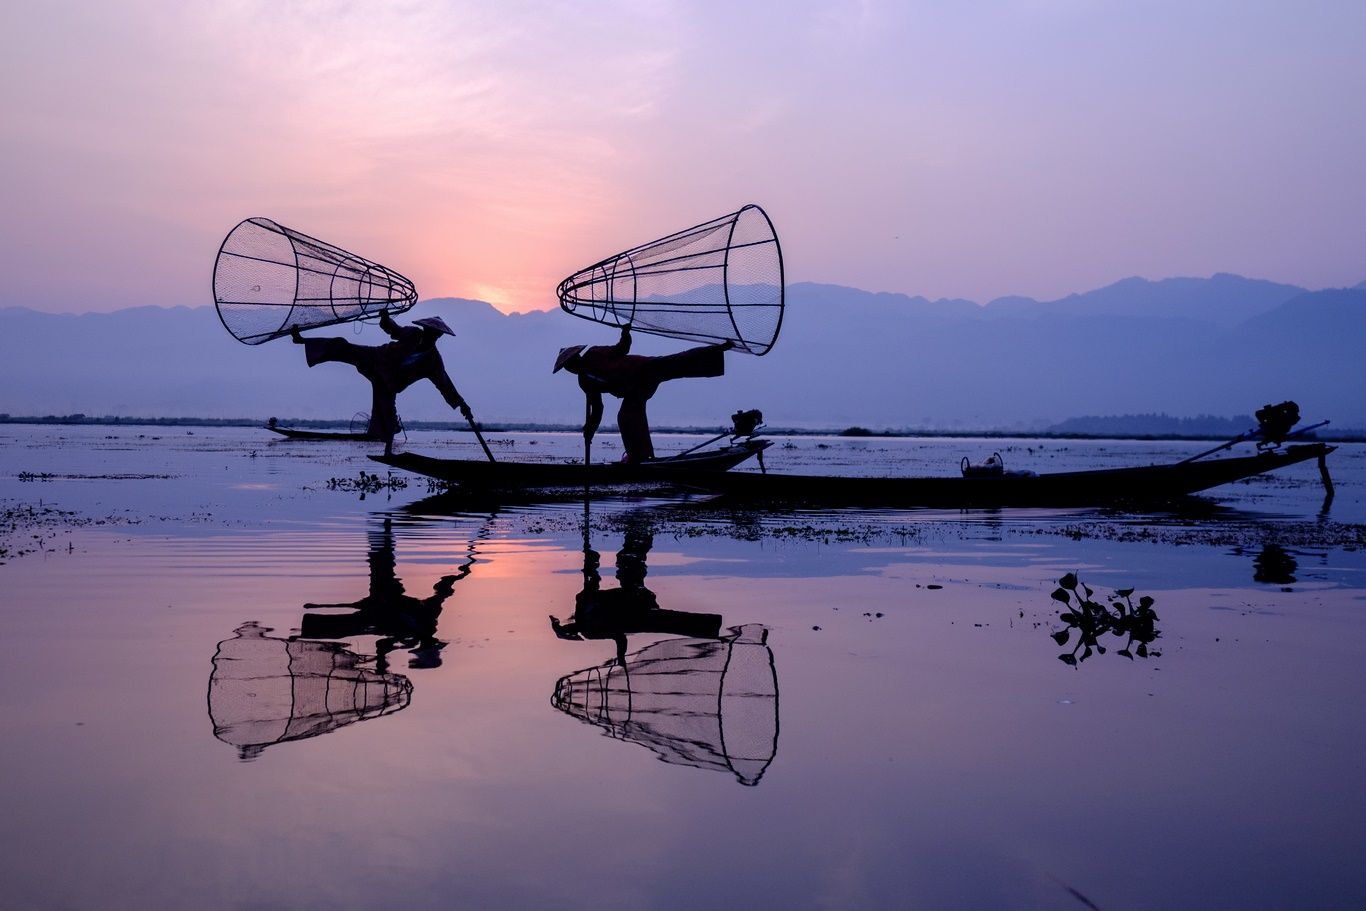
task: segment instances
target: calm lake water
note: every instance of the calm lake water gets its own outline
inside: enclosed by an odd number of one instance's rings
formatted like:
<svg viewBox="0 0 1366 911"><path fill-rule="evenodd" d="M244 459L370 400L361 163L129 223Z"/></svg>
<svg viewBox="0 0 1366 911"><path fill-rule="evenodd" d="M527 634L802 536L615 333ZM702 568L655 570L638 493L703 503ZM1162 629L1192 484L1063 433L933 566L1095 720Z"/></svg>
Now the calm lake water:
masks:
<svg viewBox="0 0 1366 911"><path fill-rule="evenodd" d="M1366 800L1358 783L1366 738L1366 446L1345 445L1329 458L1338 494L1327 509L1314 464L1217 490L1182 512L1152 516L1091 511L743 513L666 495L476 509L433 496L423 480L365 495L328 486L371 469L364 445L273 442L263 430L0 426L0 719L0 880L5 908L1159 908L1358 908L1366 906ZM845 440L783 439L766 456L770 470L881 474L954 474L962 454L1041 471L1168 461L1208 448L1202 444L1009 440ZM576 436L516 434L494 441L499 458L551 458L577 453ZM409 450L472 458L466 438L413 433ZM1081 610L1051 597L1068 573L1098 607ZM692 437L660 437L660 451L687 448Z"/></svg>

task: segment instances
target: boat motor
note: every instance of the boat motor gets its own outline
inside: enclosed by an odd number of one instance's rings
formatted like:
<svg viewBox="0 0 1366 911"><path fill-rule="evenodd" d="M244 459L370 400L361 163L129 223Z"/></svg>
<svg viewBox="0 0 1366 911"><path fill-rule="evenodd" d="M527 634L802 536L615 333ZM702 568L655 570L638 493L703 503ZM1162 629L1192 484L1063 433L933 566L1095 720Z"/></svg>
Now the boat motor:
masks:
<svg viewBox="0 0 1366 911"><path fill-rule="evenodd" d="M1274 448L1280 445L1290 434L1291 429L1300 421L1300 413L1298 405L1293 401L1285 401L1276 405L1268 404L1254 413L1259 425L1256 432L1261 439L1257 448Z"/></svg>
<svg viewBox="0 0 1366 911"><path fill-rule="evenodd" d="M752 437L763 423L763 413L757 409L750 410L739 410L732 415L733 431L731 435L733 440L742 437Z"/></svg>

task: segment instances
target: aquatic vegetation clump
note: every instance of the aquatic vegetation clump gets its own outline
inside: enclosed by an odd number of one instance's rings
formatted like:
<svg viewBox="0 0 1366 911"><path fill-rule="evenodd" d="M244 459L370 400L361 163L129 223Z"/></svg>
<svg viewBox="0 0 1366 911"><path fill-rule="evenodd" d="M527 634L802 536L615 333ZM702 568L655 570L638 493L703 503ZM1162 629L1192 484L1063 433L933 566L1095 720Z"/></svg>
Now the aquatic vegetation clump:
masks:
<svg viewBox="0 0 1366 911"><path fill-rule="evenodd" d="M31 553L52 553L58 550L56 540L61 533L76 528L117 524L137 524L140 520L126 516L111 515L106 517L84 516L72 510L61 509L46 503L29 504L0 501L0 565ZM65 552L74 552L74 545L67 541Z"/></svg>
<svg viewBox="0 0 1366 911"><path fill-rule="evenodd" d="M1059 587L1050 595L1067 608L1059 615L1067 627L1051 635L1060 647L1069 643L1073 629L1078 635L1072 650L1059 655L1059 660L1074 667L1094 654L1105 654L1107 650L1100 638L1108 633L1116 637L1127 637L1124 647L1114 652L1133 661L1135 654L1141 658L1160 657L1162 653L1149 647L1160 635L1155 625L1159 619L1153 608L1154 598L1146 595L1139 597L1137 605L1133 602L1134 588L1119 589L1105 599L1095 600L1093 589L1081 582L1075 573L1068 573L1058 580Z"/></svg>
<svg viewBox="0 0 1366 911"><path fill-rule="evenodd" d="M376 494L382 491L393 491L405 489L408 485L407 478L391 473L383 477L377 474L361 470L355 478L330 478L327 484L328 490L359 493L362 499L368 494Z"/></svg>

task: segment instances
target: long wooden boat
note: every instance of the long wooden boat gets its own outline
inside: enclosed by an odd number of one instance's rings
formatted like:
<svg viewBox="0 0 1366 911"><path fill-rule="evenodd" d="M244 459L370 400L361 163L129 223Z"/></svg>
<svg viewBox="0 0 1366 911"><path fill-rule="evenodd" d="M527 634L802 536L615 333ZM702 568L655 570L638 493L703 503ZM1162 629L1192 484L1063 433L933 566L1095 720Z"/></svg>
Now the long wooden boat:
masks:
<svg viewBox="0 0 1366 911"><path fill-rule="evenodd" d="M748 440L722 449L651 460L635 464L608 463L526 462L450 459L440 459L407 452L387 456L371 454L370 459L383 464L474 489L518 489L592 485L597 486L648 483L674 483L676 478L688 479L722 473L759 454L772 443L767 440Z"/></svg>
<svg viewBox="0 0 1366 911"><path fill-rule="evenodd" d="M1165 502L1309 460L1325 458L1335 448L1318 442L1242 457L1136 467L1041 474L1013 473L988 477L933 477L873 478L789 475L778 474L677 478L675 483L690 483L741 500L821 505L953 508L1040 507L1085 507L1115 504Z"/></svg>
<svg viewBox="0 0 1366 911"><path fill-rule="evenodd" d="M291 440L312 441L332 441L373 442L380 441L378 437L365 433L329 432L307 430L274 426L267 426L268 429Z"/></svg>
<svg viewBox="0 0 1366 911"><path fill-rule="evenodd" d="M723 459L712 463L661 460L636 466L594 465L586 473L583 466L436 459L413 454L371 458L392 466L471 487L545 487L570 484L651 481L713 492L741 502L833 506L963 508L1029 507L1080 507L1168 501L1313 459L1324 459L1335 447L1313 442L1242 457L1137 467L1043 474L1013 473L990 477L844 477L725 471L753 453L744 453L728 464Z"/></svg>

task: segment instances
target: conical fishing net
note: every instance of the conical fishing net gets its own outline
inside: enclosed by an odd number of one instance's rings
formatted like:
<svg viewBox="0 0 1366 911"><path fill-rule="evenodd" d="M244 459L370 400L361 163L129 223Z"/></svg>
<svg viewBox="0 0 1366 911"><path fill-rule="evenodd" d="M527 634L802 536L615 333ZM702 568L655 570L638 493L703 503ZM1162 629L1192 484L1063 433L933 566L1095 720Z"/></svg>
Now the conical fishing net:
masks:
<svg viewBox="0 0 1366 911"><path fill-rule="evenodd" d="M562 308L575 316L613 326L631 325L634 331L703 342L732 341L738 350L761 356L773 347L780 329L785 299L782 253L771 221L761 207L752 206L618 254L586 268L565 279L557 288Z"/></svg>
<svg viewBox="0 0 1366 911"><path fill-rule="evenodd" d="M385 308L396 314L414 306L418 297L411 281L385 267L264 218L251 218L240 223L228 234L220 248L214 270L214 291L217 310L224 325L236 339L252 346L286 335L294 324L304 329L348 322L376 315Z"/></svg>
<svg viewBox="0 0 1366 911"><path fill-rule="evenodd" d="M648 746L663 762L731 772L743 785L756 785L776 754L778 731L778 690L773 655L766 643L767 629L756 624L733 628L721 639L682 638L659 641L627 656L624 667L614 662L570 674L558 680L551 704L557 709L602 729L608 736Z"/></svg>
<svg viewBox="0 0 1366 911"><path fill-rule="evenodd" d="M413 684L401 675L382 673L358 665L365 659L337 643L282 639L265 635L271 630L249 622L235 631L235 636L218 644L209 684L208 707L215 737L238 748L240 759L254 759L268 745L322 735L355 722L399 711L409 704Z"/></svg>

